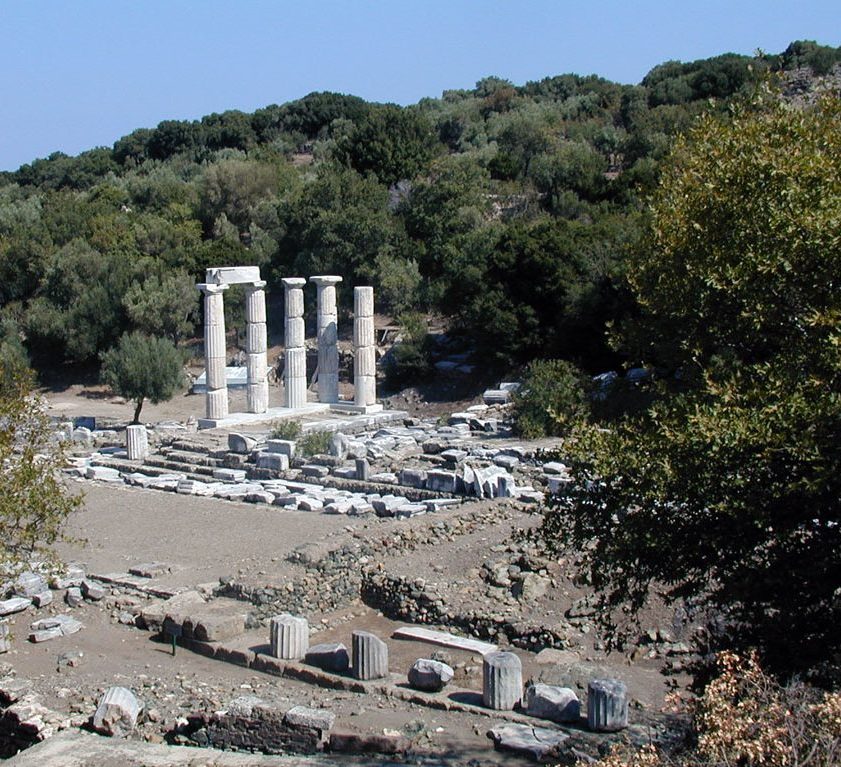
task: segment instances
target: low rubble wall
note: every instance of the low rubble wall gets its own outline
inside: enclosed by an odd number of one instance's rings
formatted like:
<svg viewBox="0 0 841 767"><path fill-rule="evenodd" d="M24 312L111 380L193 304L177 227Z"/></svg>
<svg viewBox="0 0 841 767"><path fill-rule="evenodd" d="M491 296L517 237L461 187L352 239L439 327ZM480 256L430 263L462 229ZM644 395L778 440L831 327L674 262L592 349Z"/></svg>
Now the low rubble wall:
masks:
<svg viewBox="0 0 841 767"><path fill-rule="evenodd" d="M367 571L362 574L361 597L368 606L381 611L387 618L418 624L428 624L456 628L469 635L498 642L503 637L510 645L537 652L546 648L563 649L566 645L566 635L541 625L534 625L487 615L478 615L473 611L463 614L455 613L448 609L445 598L440 594L407 578L378 571Z"/></svg>

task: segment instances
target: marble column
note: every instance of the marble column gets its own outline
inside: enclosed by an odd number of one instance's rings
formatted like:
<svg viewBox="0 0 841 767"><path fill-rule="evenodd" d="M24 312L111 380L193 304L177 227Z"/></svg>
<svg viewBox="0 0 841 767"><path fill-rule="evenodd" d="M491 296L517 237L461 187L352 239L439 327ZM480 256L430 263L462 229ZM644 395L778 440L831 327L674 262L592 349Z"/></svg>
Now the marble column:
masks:
<svg viewBox="0 0 841 767"><path fill-rule="evenodd" d="M130 424L126 429L127 455L129 460L136 460L143 461L149 454L148 435L145 425L139 424Z"/></svg>
<svg viewBox="0 0 841 767"><path fill-rule="evenodd" d="M211 419L219 419L227 417L229 412L226 379L226 343L223 292L229 286L203 283L196 286L204 293L204 335L206 374L206 418Z"/></svg>
<svg viewBox="0 0 841 767"><path fill-rule="evenodd" d="M317 332L318 354L318 377L317 386L319 403L338 403L338 362L336 284L343 279L338 276L314 276L309 280L317 286Z"/></svg>
<svg viewBox="0 0 841 767"><path fill-rule="evenodd" d="M306 355L305 340L303 287L307 281L303 278L282 278L285 292L285 338L284 383L285 395L284 406L290 408L303 408L307 403Z"/></svg>
<svg viewBox="0 0 841 767"><path fill-rule="evenodd" d="M372 287L354 287L354 324L353 333L354 355L354 404L361 406L370 406L376 403L376 353L374 323L374 300Z"/></svg>
<svg viewBox="0 0 841 767"><path fill-rule="evenodd" d="M247 412L252 413L264 413L268 410L267 343L265 281L260 280L245 285L246 345L247 387Z"/></svg>

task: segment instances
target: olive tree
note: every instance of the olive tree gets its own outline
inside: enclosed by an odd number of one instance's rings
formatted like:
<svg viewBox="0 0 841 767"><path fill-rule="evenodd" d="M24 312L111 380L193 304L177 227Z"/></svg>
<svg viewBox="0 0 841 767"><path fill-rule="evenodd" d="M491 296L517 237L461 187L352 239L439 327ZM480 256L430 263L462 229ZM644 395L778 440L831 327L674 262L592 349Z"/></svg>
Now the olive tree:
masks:
<svg viewBox="0 0 841 767"><path fill-rule="evenodd" d="M624 342L666 373L660 398L643 414L613 428L580 432L574 463L575 483L548 509L544 531L549 540L583 548L591 583L603 593L605 608L640 608L653 587L673 598L686 597L725 616L729 640L759 645L771 662L784 669L830 667L840 648L841 600L837 591L841 578L841 256L841 101L829 96L808 110L795 108L766 93L723 117L705 116L674 149L651 205L647 240L630 268L630 283L638 304L639 321L625 328Z"/></svg>
<svg viewBox="0 0 841 767"><path fill-rule="evenodd" d="M32 374L4 355L0 360L0 480L4 491L0 495L0 568L9 573L26 566L33 556L49 559L51 546L60 539L66 519L82 503L82 496L70 493L61 479L60 470L64 463L63 445L55 440L45 402L31 392Z"/></svg>
<svg viewBox="0 0 841 767"><path fill-rule="evenodd" d="M101 379L117 394L136 403L133 423L138 423L142 406L147 399L154 404L170 400L184 383L183 362L180 352L170 340L148 336L137 331L121 336L117 345L102 355Z"/></svg>

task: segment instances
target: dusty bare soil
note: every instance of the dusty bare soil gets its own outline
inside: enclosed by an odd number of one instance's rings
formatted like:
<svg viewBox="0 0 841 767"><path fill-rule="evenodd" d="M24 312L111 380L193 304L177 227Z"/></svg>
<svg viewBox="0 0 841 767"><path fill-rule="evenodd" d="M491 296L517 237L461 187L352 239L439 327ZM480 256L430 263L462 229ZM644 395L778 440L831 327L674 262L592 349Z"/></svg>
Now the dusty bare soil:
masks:
<svg viewBox="0 0 841 767"><path fill-rule="evenodd" d="M277 585L314 575L288 556L298 549L316 544L328 551L349 542L374 547L377 567L387 574L421 580L439 591L458 610L492 611L549 626L564 623L567 612L586 593L575 584L571 562L562 559L551 563L545 576L552 582L545 595L527 602L488 581L484 566L514 555L518 533L540 522L533 510L508 501L472 502L447 511L406 520L334 516L74 480L72 490L85 493L85 505L69 522L68 533L73 540L59 546L63 561L83 563L88 574L123 572L140 562L166 562L172 571L154 580L164 588L198 588L208 594L222 579ZM386 695L340 692L288 679L279 679L178 649L173 657L170 646L150 633L120 622L121 612L142 609L147 599L117 588L100 603L86 603L70 612L86 626L79 633L40 644L26 642L30 621L48 614L71 611L62 601L34 613L31 609L12 617L13 651L0 659L9 662L20 677L32 680L44 704L79 724L92 714L101 691L115 683L133 688L146 705L148 717L139 736L157 742L187 713L223 709L231 699L247 693L282 703L325 706L337 715L336 728L366 733L398 732L413 738L418 753L435 755L453 764L521 763L519 758L494 752L485 734L495 720L487 715L431 709ZM676 678L661 675L662 659L637 654L633 663L624 654L605 655L593 626L585 619L571 628L565 651L627 681L632 699L632 720L658 713ZM367 629L388 640L391 672L405 673L417 657L429 657L438 647L390 639L393 630L406 622L391 620L356 598L342 605L307 614L311 626L319 627L310 642L342 641L349 646L352 629ZM52 411L66 416L87 415L128 421L131 406L92 385L67 387L47 393ZM185 420L202 414L202 396L185 396L162 405L144 407L144 421ZM447 650L448 661L457 670L453 685L468 692L481 690L481 657L463 651ZM429 530L443 519L452 520L471 518L463 533L431 539ZM527 680L545 672L534 653L517 648ZM651 626L671 626L672 612L662 609L645 616ZM244 646L268 640L264 626L243 638ZM76 657L76 665L67 665L66 657ZM449 403L450 413L464 403ZM248 610L250 606L241 601L236 609Z"/></svg>

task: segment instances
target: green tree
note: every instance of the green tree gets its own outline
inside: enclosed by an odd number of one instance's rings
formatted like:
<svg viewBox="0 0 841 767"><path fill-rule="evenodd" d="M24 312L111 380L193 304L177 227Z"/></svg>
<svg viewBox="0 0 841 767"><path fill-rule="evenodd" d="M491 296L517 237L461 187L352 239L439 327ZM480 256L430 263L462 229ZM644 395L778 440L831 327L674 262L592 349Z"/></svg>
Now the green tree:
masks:
<svg viewBox="0 0 841 767"><path fill-rule="evenodd" d="M121 337L117 345L102 355L101 379L117 394L136 403L133 423L138 423L142 407L146 399L155 404L171 399L184 383L183 360L177 348L168 339L151 337L138 332L132 332Z"/></svg>
<svg viewBox="0 0 841 767"><path fill-rule="evenodd" d="M548 436L565 436L576 425L586 419L589 411L588 388L588 379L575 365L563 360L536 360L529 363L523 374L520 387L513 395L514 411L513 419L516 432L525 438L532 439Z"/></svg>
<svg viewBox="0 0 841 767"><path fill-rule="evenodd" d="M194 331L199 311L199 293L196 289L194 280L186 271L178 269L148 276L143 282L137 281L133 282L126 293L124 303L129 319L136 328L147 334L164 336L176 343Z"/></svg>
<svg viewBox="0 0 841 767"><path fill-rule="evenodd" d="M583 547L592 583L605 594L606 607L642 606L652 586L720 610L737 642L757 643L777 668L794 669L836 664L841 645L837 628L841 620L841 526L838 521L841 492L841 248L841 142L839 98L826 97L814 109L800 110L766 95L726 117L707 116L675 147L653 202L648 236L632 267L630 281L639 305L640 319L625 338L646 359L677 372L648 412L613 429L583 433L576 449L575 484L548 512L544 533L566 544Z"/></svg>
<svg viewBox="0 0 841 767"><path fill-rule="evenodd" d="M64 462L64 452L61 444L56 442L44 400L31 394L32 374L7 357L4 350L0 363L0 477L4 489L0 497L0 566L5 574L25 567L33 557L50 558L50 546L60 539L67 517L82 503L82 496L70 494L60 475Z"/></svg>
<svg viewBox="0 0 841 767"><path fill-rule="evenodd" d="M362 174L373 173L382 184L390 185L400 180L413 178L431 158L436 145L435 135L427 118L419 111L394 105L384 105L372 109L356 123L348 137L340 142L336 149L337 158Z"/></svg>

